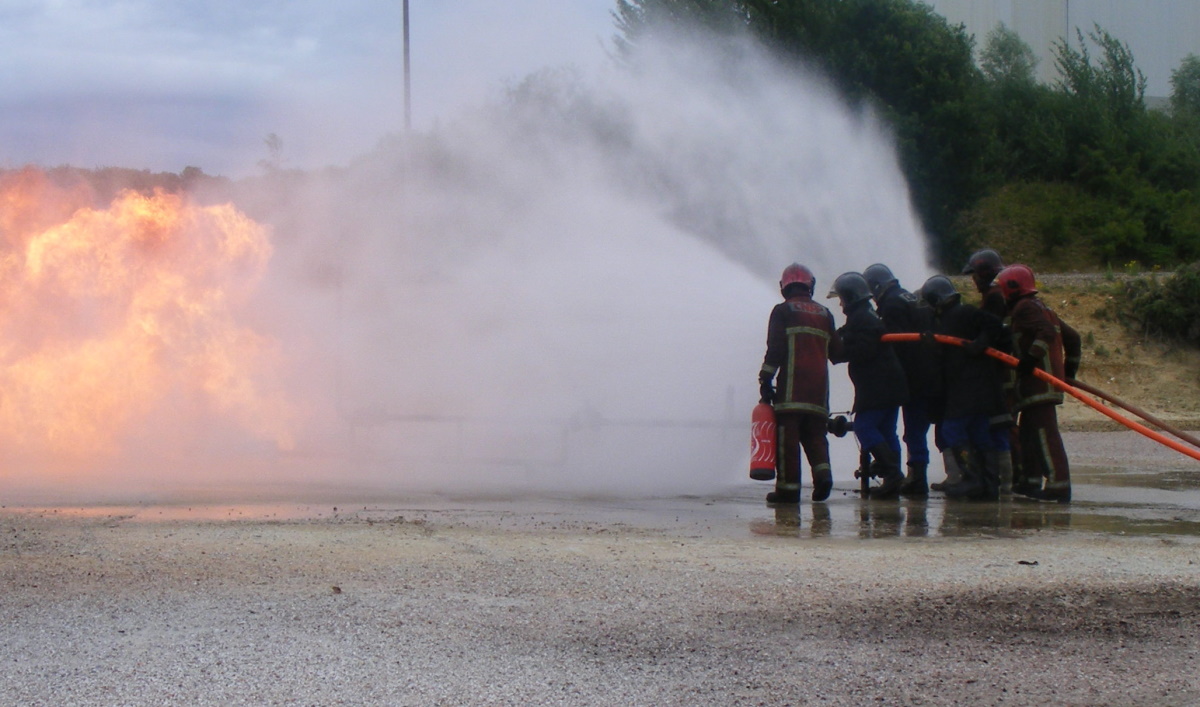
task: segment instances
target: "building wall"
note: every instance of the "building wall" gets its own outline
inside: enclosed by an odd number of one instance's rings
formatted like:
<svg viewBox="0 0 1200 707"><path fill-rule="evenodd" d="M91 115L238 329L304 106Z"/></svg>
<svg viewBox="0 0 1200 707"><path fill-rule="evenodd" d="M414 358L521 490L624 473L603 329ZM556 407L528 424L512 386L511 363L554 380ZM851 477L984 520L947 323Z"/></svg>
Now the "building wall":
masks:
<svg viewBox="0 0 1200 707"><path fill-rule="evenodd" d="M962 23L975 38L977 50L982 47L988 34L1001 22L1017 32L1038 56L1038 78L1047 83L1059 78L1052 48L1059 38L1066 36L1073 47L1078 47L1076 28L1088 34L1097 24L1131 48L1137 66L1147 77L1147 97L1165 98L1170 95L1170 74L1188 54L1200 55L1200 0L922 0L955 24Z"/></svg>

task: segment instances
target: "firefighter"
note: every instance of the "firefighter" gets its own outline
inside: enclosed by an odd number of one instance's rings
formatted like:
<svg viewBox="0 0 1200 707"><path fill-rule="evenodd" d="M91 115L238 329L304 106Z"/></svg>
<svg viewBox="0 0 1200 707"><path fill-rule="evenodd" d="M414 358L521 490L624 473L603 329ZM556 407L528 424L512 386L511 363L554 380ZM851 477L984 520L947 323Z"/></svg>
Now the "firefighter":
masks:
<svg viewBox="0 0 1200 707"><path fill-rule="evenodd" d="M886 331L883 323L872 307L869 284L860 273L850 272L838 277L828 295L839 299L847 321L838 331L842 343L841 352L830 357L833 363L848 363L849 375L854 386L854 431L859 444L872 458L871 473L882 479L882 484L871 491L872 498L896 498L905 478L899 467L900 445L896 432L899 408L908 401L908 391L904 371L892 346L881 340Z"/></svg>
<svg viewBox="0 0 1200 707"><path fill-rule="evenodd" d="M1003 294L995 280L997 275L1004 267L1002 258L994 249L983 249L972 254L961 273L971 275L974 284L982 299L980 307L996 316L1002 320L1007 317L1007 304Z"/></svg>
<svg viewBox="0 0 1200 707"><path fill-rule="evenodd" d="M1008 306L1004 294L995 278L1005 266L997 250L983 249L972 254L962 270L962 274L970 274L976 289L981 295L981 308L1007 322ZM1013 408L1014 398L1008 369L1001 362L993 361L1005 382L1005 407L992 420L993 435L1004 434L1008 436L1007 446L1010 450L1010 461L1001 470L1007 475L1001 479L1001 495L1011 495L1012 474L1020 474L1020 445L1017 433Z"/></svg>
<svg viewBox="0 0 1200 707"><path fill-rule="evenodd" d="M1038 298L1033 271L1025 265L1015 264L1004 268L996 278L1008 304L1014 354L1019 359L1013 391L1021 458L1020 474L1014 481L1013 492L1035 499L1070 503L1071 490L1068 460L1057 424L1057 406L1063 403L1063 393L1036 376L1035 369L1041 369L1060 379L1076 377L1081 357L1081 339L1079 334Z"/></svg>
<svg viewBox="0 0 1200 707"><path fill-rule="evenodd" d="M932 400L940 392L934 379L938 373L929 356L923 356L918 347L907 345L896 348L896 353L905 372L909 396L908 402L902 406L903 441L907 455L905 481L901 488L901 495L915 497L928 496L927 468L930 460L928 438ZM920 333L929 330L931 323L931 310L916 296L903 288L888 266L878 263L866 268L863 273L875 301L877 313L883 322L887 333Z"/></svg>
<svg viewBox="0 0 1200 707"><path fill-rule="evenodd" d="M942 428L944 442L955 460L961 479L942 488L947 497L994 501L1000 494L1000 479L1005 476L1011 477L1011 469L1006 475L1002 469L1010 460L1006 434L992 434L991 418L1004 408L1002 380L1000 373L984 353L988 347L1004 349L1007 334L1001 319L982 309L961 302L961 295L947 277L938 275L928 279L921 289L922 296L934 312L931 332L966 339L969 343L963 347L945 347L940 358L945 393Z"/></svg>
<svg viewBox="0 0 1200 707"><path fill-rule="evenodd" d="M841 340L835 329L832 312L812 299L816 281L812 272L804 265L793 263L783 271L780 286L784 301L773 308L769 318L766 354L759 374L760 401L774 405L778 427L778 449L776 457L776 488L765 497L768 503L798 504L800 488L800 466L799 451L802 447L810 466L813 487L811 499L816 502L825 501L831 492L833 480L829 457L827 426L829 415L829 383L828 360L841 352Z"/></svg>

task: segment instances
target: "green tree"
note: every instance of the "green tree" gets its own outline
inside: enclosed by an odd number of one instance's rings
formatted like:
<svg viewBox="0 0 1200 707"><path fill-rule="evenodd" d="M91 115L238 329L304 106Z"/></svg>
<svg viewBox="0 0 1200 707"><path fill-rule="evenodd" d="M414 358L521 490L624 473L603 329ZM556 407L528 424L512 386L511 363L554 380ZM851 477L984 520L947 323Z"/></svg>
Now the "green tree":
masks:
<svg viewBox="0 0 1200 707"><path fill-rule="evenodd" d="M1093 102L1111 117L1120 120L1127 120L1145 111L1144 97L1147 79L1137 67L1130 47L1096 24L1094 30L1086 36L1102 50L1098 65L1093 65L1082 30L1076 30L1079 50L1073 48L1062 38L1055 45L1056 63L1061 72L1060 87L1065 91L1083 100Z"/></svg>
<svg viewBox="0 0 1200 707"><path fill-rule="evenodd" d="M1032 49L1021 39L1019 34L1000 22L995 29L988 35L980 55L980 67L985 78L993 83L1002 84L1031 85L1035 83L1035 72L1038 61Z"/></svg>
<svg viewBox="0 0 1200 707"><path fill-rule="evenodd" d="M980 65L985 81L985 93L980 120L987 135L984 170L991 185L995 186L1011 179L1033 179L1042 177L1046 172L1061 172L1060 166L1064 160L1061 131L1054 117L1052 92L1049 88L1037 83L1034 73L1037 62L1032 49L1022 41L1017 33L1000 23L988 36L980 53Z"/></svg>
<svg viewBox="0 0 1200 707"><path fill-rule="evenodd" d="M1187 115L1200 116L1200 58L1193 54L1189 54L1182 61L1179 67L1172 71L1171 78L1172 93L1170 99L1172 110L1178 115Z"/></svg>

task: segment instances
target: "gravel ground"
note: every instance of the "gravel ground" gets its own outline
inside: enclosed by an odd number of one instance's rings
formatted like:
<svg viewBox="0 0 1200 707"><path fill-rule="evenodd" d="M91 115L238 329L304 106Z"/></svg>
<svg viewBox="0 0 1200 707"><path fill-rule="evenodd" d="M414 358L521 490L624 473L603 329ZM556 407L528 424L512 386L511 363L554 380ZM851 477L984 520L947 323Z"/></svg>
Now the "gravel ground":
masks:
<svg viewBox="0 0 1200 707"><path fill-rule="evenodd" d="M1190 535L1124 535L1042 529L1001 536L902 538L798 537L781 523L777 532L759 522L740 534L697 532L693 526L558 516L462 507L417 511L379 507L369 513L234 520L139 513L0 510L0 639L4 645L0 705L756 705L825 704L1186 705L1200 702L1200 541Z"/></svg>

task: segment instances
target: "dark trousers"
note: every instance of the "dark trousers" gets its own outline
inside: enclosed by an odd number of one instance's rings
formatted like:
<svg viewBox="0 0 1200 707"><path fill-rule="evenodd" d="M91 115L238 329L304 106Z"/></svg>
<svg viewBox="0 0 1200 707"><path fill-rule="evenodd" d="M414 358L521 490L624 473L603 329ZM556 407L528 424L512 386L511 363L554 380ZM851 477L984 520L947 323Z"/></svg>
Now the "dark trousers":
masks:
<svg viewBox="0 0 1200 707"><path fill-rule="evenodd" d="M900 409L903 422L903 440L907 453L906 464L911 465L928 465L930 458L927 438L930 425L929 412L927 400L921 397L915 397Z"/></svg>
<svg viewBox="0 0 1200 707"><path fill-rule="evenodd" d="M1019 413L1018 420L1019 442L1021 458L1021 469L1026 480L1036 483L1044 477L1046 490L1070 490L1069 464L1057 423L1057 406L1051 402L1023 408Z"/></svg>
<svg viewBox="0 0 1200 707"><path fill-rule="evenodd" d="M808 413L795 413L777 412L778 440L776 489L784 491L800 489L800 464L799 453L801 446L809 463L814 480L820 473L830 471L829 452L827 436L827 420L825 416Z"/></svg>

